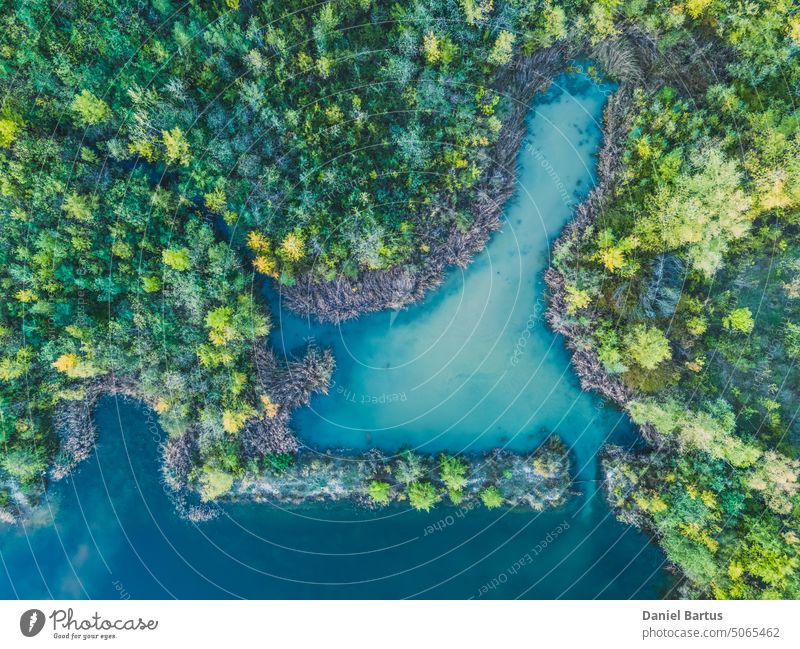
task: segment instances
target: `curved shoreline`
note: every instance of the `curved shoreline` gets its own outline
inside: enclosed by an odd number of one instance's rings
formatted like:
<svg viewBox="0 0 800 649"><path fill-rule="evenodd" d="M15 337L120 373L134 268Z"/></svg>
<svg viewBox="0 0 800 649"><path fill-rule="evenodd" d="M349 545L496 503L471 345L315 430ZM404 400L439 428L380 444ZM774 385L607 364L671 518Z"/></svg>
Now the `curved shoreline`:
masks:
<svg viewBox="0 0 800 649"><path fill-rule="evenodd" d="M421 269L406 267L364 273L357 281L341 278L329 283L316 282L308 275L293 287L282 287L281 294L289 309L335 323L366 313L390 308L399 309L418 301L442 282L449 266L466 266L501 225L500 217L516 186L516 164L533 98L550 84L568 59L586 47L569 50L566 42L540 51L508 67L495 84L513 99L513 109L500 134L487 178L479 190L473 223L467 232L452 231L444 235L444 241L434 243ZM306 361L324 360L322 364L333 368L330 353L314 354L281 370L269 349L256 346L253 353L260 383L277 396L278 414L267 422L256 421L242 432L246 445L252 446L252 456L280 453L297 454L296 473L307 471L306 460L299 440L289 426L290 411L307 402L312 391L327 392L328 380L311 380ZM65 406L57 415L57 429L62 451L49 472L56 481L68 475L76 465L92 453L97 434L91 411L101 395L120 394L146 401L131 378L106 377L88 384L85 398ZM623 83L604 110L603 141L597 164L597 183L553 245L553 251L565 245L593 223L613 185L628 124L626 120L633 90L631 85ZM547 319L551 329L565 336L567 346L573 353L572 363L584 389L594 390L624 409L633 392L620 381L606 374L593 351L581 349L576 339L587 330L564 323L564 279L550 267L545 274L549 303ZM197 450L197 430L189 429L181 436L171 438L165 443L162 470L175 492L178 507L189 517L201 517L205 514L193 506L181 507L182 497L198 491L190 476ZM265 475L259 479L248 478L236 487L236 497L257 499L268 493L275 497L274 480ZM338 451L324 456L328 465L319 467L351 463L347 455ZM480 455L479 462L490 462L504 454L512 461L517 454L503 452ZM374 466L377 450L363 455L361 464ZM310 499L344 497L321 490ZM362 493L356 489L345 497L363 502ZM466 457L472 471L476 459ZM435 469L433 457L425 462ZM389 466L384 457L380 466ZM543 445L532 453L542 452Z"/></svg>
<svg viewBox="0 0 800 649"><path fill-rule="evenodd" d="M621 165L621 156L629 127L628 115L633 89L624 83L609 100L604 112L603 145L598 156L597 173L597 182L587 198L577 207L575 216L564 228L552 247L553 255L579 241L583 233L595 223L614 187L617 174ZM581 346L578 340L590 332L590 326L571 321L567 314L565 277L552 266L545 272L546 295L549 304L546 314L548 324L552 330L564 336L566 345L572 354L571 362L583 389L597 392L623 409L632 397L633 391L620 380L608 374L603 368L595 351Z"/></svg>
<svg viewBox="0 0 800 649"><path fill-rule="evenodd" d="M564 66L567 55L567 45L561 44L535 53L514 63L495 84L502 94L513 101L513 108L498 138L486 179L479 186L473 221L467 231L431 232L427 238L431 250L415 264L389 269L363 272L356 281L342 276L330 282L319 281L308 271L292 286L275 286L284 302L292 311L305 316L312 316L322 322L339 323L363 314L388 309L400 309L423 299L427 293L441 284L449 266L465 267L484 247L489 238L501 225L500 217L507 201L515 192L517 171L516 162L522 140L527 132L526 121L533 98L548 87L552 80Z"/></svg>
<svg viewBox="0 0 800 649"><path fill-rule="evenodd" d="M646 34L635 30L622 34L613 42L600 44L597 48L607 47L601 57L606 69L620 66L621 85L605 107L603 125L603 143L597 162L597 183L589 195L577 208L575 216L566 226L551 248L554 258L560 250L567 259L581 255L580 250L570 250L574 246L580 246L588 230L596 224L615 190L622 165L626 141L632 127L634 93L639 90L654 92L667 85L678 87L689 97L703 96L709 84L708 74L692 74L698 62L708 64L719 78L725 76L719 58L720 52L707 43L692 57L681 51L656 52ZM568 312L566 285L569 271L551 265L545 273L548 324L552 330L562 335L571 354L571 363L583 389L597 393L627 413L629 403L637 397L636 390L605 369L595 349L584 342L592 336L596 313L591 306L586 310L587 317L580 321ZM632 490L633 481L621 467L626 462L639 462L647 470L651 461L648 456L665 448L668 443L650 424L644 423L636 426L651 449L647 451L635 451L612 445L605 445L598 454L605 498L617 519L642 531L657 544L660 535L646 514L638 508L623 508L621 495ZM685 576L678 565L665 559L664 569L679 576ZM688 582L678 584L679 597L685 598L690 595Z"/></svg>
<svg viewBox="0 0 800 649"><path fill-rule="evenodd" d="M419 300L442 282L449 265L466 266L501 225L500 217L508 200L516 190L517 160L533 98L546 89L564 65L568 53L566 43L533 54L509 66L496 84L513 100L513 110L500 135L486 180L479 191L474 220L468 232L452 231L444 234L444 241L434 244L421 270L406 267L365 273L355 283L343 278L329 284L315 283L308 276L306 286L283 287L282 295L290 308L312 314L320 320L337 322L369 312L391 308L401 308ZM294 473L305 473L314 461L322 472L338 464L354 464L346 454L339 451L323 456L326 460L321 464L317 453L311 461L289 425L290 412L307 401L312 391L327 392L328 381L307 381L306 359L291 363L284 373L266 345L254 349L254 363L264 392L275 395L280 409L275 417L248 425L242 432L245 445L252 446L252 456L274 453L297 454ZM64 478L93 451L98 435L92 412L97 402L104 395L122 395L142 400L152 409L155 405L144 397L132 377L119 378L111 376L87 383L85 397L62 408L55 418L61 450L49 473L54 481ZM192 504L199 489L191 474L198 449L198 429L194 427L164 443L162 471L173 490L177 506L183 515L198 520L207 517L208 506ZM557 490L541 497L533 492L540 488L530 481L528 492L507 493L513 504L526 500L534 508L561 504L568 493L570 463L566 451ZM481 474L480 465L519 464L526 456L504 451L494 451L476 456L458 456L469 464L469 473ZM277 496L271 487L277 477L265 475L259 478L246 478L235 486L235 498L261 498L267 493ZM362 489L353 489L349 494L319 492L306 498L338 500L344 497L367 505ZM371 466L396 486L386 471L389 461L384 458L376 465L377 450L360 457L360 464ZM434 456L422 456L427 472L435 483L436 463ZM531 452L530 458L546 452L546 442ZM280 500L299 502L286 485L288 495ZM477 499L477 489L464 497ZM397 500L402 500L402 493L395 488ZM332 363L327 351L323 356Z"/></svg>

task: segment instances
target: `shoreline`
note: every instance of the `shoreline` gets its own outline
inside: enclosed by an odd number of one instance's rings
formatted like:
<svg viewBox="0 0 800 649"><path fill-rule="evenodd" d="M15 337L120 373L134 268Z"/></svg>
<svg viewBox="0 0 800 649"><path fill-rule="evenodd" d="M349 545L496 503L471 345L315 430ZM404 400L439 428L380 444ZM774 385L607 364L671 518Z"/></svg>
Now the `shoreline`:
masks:
<svg viewBox="0 0 800 649"><path fill-rule="evenodd" d="M366 313L389 308L402 308L422 299L426 293L441 284L450 265L464 267L483 249L491 234L500 227L503 209L516 190L517 160L521 143L527 132L527 120L534 97L545 90L575 52L565 42L515 62L494 82L513 103L513 109L497 141L486 181L481 186L474 209L475 219L467 232L452 231L434 245L422 268L415 271L412 266L364 273L356 282L341 278L325 285L309 278L293 287L281 287L281 296L292 310L312 315L323 321L337 322ZM296 453L299 472L308 469L303 464L308 453L289 425L291 410L307 402L312 391L327 392L328 380L312 380L307 363L323 360L332 365L333 360L328 351L308 350L303 358L280 368L271 350L264 345L254 347L253 358L260 383L267 393L277 393L278 414L266 421L254 421L242 431L243 443L253 457L276 453ZM106 376L87 384L85 398L65 405L55 415L55 427L62 447L49 472L49 478L61 480L93 452L98 433L92 413L99 399L106 395L120 395L137 399L154 409L154 403L142 394L135 378ZM191 483L190 473L196 466L199 429L194 425L179 436L168 438L163 444L161 470L182 515L194 520L207 519L209 506L193 504L198 491ZM269 491L269 478L250 479L247 488L239 487L235 498L256 500ZM470 464L471 471L478 462L491 462L502 456L511 463L523 454L491 451L476 457L459 456ZM326 456L331 466L348 457L338 451ZM435 457L429 457L424 462L435 473ZM381 453L372 451L365 454L371 460ZM360 495L354 492L348 498L358 501ZM542 452L545 442L531 453ZM383 457L382 468L388 467L388 461Z"/></svg>
<svg viewBox="0 0 800 649"><path fill-rule="evenodd" d="M515 106L497 141L486 181L481 185L474 210L476 218L467 232L450 231L442 241L434 244L421 269L410 266L363 273L355 282L342 277L325 284L307 276L292 287L279 287L280 296L293 311L335 323L367 313L389 308L400 309L422 299L428 291L440 285L449 266L466 266L500 226L503 209L516 190L516 162L534 96L546 89L568 60L583 55L604 59L604 65L623 79L604 110L603 143L597 162L597 183L552 246L553 252L575 240L594 222L613 189L627 130L634 86L646 85L640 70L613 69L616 64L607 55L629 46L641 53L649 47L645 41L633 42L627 38L608 43L605 56L582 45L563 43L539 51L509 66L494 84L513 100ZM316 376L313 365L334 366L329 351L309 349L304 357L281 368L266 344L254 347L254 363L261 385L278 394L279 413L267 421L256 420L241 433L252 457L278 453L304 454L301 442L289 426L290 411L306 403L313 391L327 392L329 380ZM111 376L87 384L88 394L81 400L65 405L56 415L56 431L63 445L48 474L55 480L62 479L91 454L98 433L91 413L100 397L113 393L142 400L151 408L155 405L143 397L132 377L119 378ZM590 328L565 323L564 277L551 266L545 273L548 324L552 330L563 335L572 356L571 362L584 390L594 390L624 410L634 392L620 380L605 373L595 352L581 348L578 341ZM174 493L180 511L185 493L197 493L189 484L199 429L195 426L165 442L161 469ZM254 499L259 497L255 479L246 490L240 487L237 497L242 499L250 488ZM654 432L645 426L640 428L647 442L657 445ZM190 504L188 516L201 515ZM331 462L347 457L336 451ZM8 506L0 509L0 513L7 519ZM268 482L262 482L262 489L269 491ZM650 58L652 53L646 52L641 58Z"/></svg>
<svg viewBox="0 0 800 649"><path fill-rule="evenodd" d="M291 311L304 316L313 316L321 322L338 323L364 314L387 309L401 309L422 300L428 292L440 286L450 266L466 267L475 255L483 249L492 233L500 228L500 217L508 201L516 191L517 159L521 143L527 132L526 120L534 97L548 87L569 57L568 46L562 43L551 48L540 50L510 66L495 82L494 87L513 102L513 108L495 144L486 180L479 185L473 212L475 218L467 231L431 232L430 251L418 265L410 264L389 269L363 272L355 281L341 276L330 282L324 282L313 277L307 272L292 286L273 286Z"/></svg>
<svg viewBox="0 0 800 649"><path fill-rule="evenodd" d="M704 92L708 83L704 76L691 73L697 64L710 65L721 75L721 63L708 57L710 45L691 55L682 52L660 53L646 32L633 28L592 46L585 42L562 41L515 61L493 81L492 87L513 102L513 108L498 137L484 181L479 184L473 212L475 218L467 231L430 232L430 251L423 257L404 265L382 270L364 271L355 280L340 276L331 281L323 281L307 271L298 277L294 285L285 286L272 282L273 288L288 308L296 314L335 324L369 313L389 309L398 310L420 301L432 290L440 286L450 266L465 268L485 246L492 233L498 230L505 205L516 191L518 153L527 131L526 121L536 95L546 90L556 76L565 70L567 61L585 57L596 61L609 78L616 78L632 96L634 88L655 89L666 83L680 87L690 96ZM598 183L602 177L601 160L598 164ZM610 167L605 176L612 183Z"/></svg>
<svg viewBox="0 0 800 649"><path fill-rule="evenodd" d="M552 256L580 240L582 234L595 223L614 187L617 174L621 165L621 155L629 128L628 117L633 90L630 86L623 84L609 99L603 117L603 144L598 155L597 172L597 182L587 198L576 208L575 215L565 226L550 250ZM583 389L597 392L623 409L633 396L633 390L604 370L596 353L580 345L580 338L591 332L590 326L571 321L567 314L565 278L552 264L544 273L548 306L546 317L548 326L555 332L564 336L566 346L572 354L571 363Z"/></svg>
<svg viewBox="0 0 800 649"><path fill-rule="evenodd" d="M656 52L645 33L634 30L595 47L594 57L608 73L620 76L620 86L609 100L603 115L603 142L596 165L597 181L589 195L579 206L552 246L551 253L554 258L560 250L568 260L580 255L581 251L569 250L574 246L580 246L586 232L595 225L615 190L621 168L626 139L632 127L632 106L637 91L655 92L667 85L680 88L688 97L703 96L709 83L707 75L691 73L698 63L710 64L721 77L725 76L718 58L719 52L707 44L691 57L680 51ZM596 313L591 306L583 322L568 314L566 286L569 271L551 264L545 273L547 308L546 317L549 327L562 336L571 356L570 362L583 390L595 392L628 415L627 405L637 396L636 390L623 382L621 378L606 371L595 350L582 342L592 335ZM628 450L616 445L603 445L598 455L605 499L616 518L623 523L635 527L651 538L651 542L659 544L659 536L644 513L637 509L625 509L620 506L620 494L632 485L632 478L621 470L620 465L625 462L647 463L650 455L663 449L669 443L649 424L641 424L636 427L649 448L641 451ZM667 560L664 569L680 577L684 576L679 567ZM681 597L688 597L686 585L678 586ZM711 54L710 61L702 57Z"/></svg>
<svg viewBox="0 0 800 649"><path fill-rule="evenodd" d="M293 465L285 471L244 477L222 502L257 502L268 501L294 505L308 504L314 502L349 502L372 509L409 501L406 492L409 485L400 478L397 466L406 456L402 453L389 458L376 448L354 456L340 450L320 452L304 449L299 452ZM480 494L485 488L496 487L504 499L500 507L529 507L535 511L561 506L569 497L578 493L572 489L571 469L574 464L569 450L559 438L550 436L529 454L500 450L456 456L466 465L465 482L460 500L453 502L449 500L446 486L439 475L441 454L412 454L418 459L421 473L418 482L430 482L436 490L438 500L433 506L448 504L472 507L481 505ZM369 495L369 485L374 480L390 485L387 502L376 503Z"/></svg>

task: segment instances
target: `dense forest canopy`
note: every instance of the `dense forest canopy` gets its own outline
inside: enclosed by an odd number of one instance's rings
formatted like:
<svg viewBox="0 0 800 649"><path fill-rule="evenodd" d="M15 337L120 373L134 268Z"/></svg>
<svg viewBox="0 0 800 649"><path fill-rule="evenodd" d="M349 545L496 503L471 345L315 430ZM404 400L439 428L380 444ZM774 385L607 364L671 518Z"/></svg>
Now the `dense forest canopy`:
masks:
<svg viewBox="0 0 800 649"><path fill-rule="evenodd" d="M253 282L264 275L291 284L298 272L309 272L323 279L407 262L426 253L428 239L470 224L470 199L502 124L503 100L491 84L497 71L510 63L519 31L533 30L543 20L533 5L509 6L499 14L488 4L363 2L311 3L143 2L3 4L0 55L3 103L0 124L0 195L3 283L8 298L2 305L2 471L18 487L36 494L48 469L61 476L90 451L92 438L69 431L87 418L79 409L104 389L134 393L150 402L173 441L168 457L190 459L190 477L209 499L226 491L245 470L285 465L297 446L287 427L289 412L327 384L333 359L315 351L294 365L280 367L265 345L270 323ZM546 20L537 38L553 41L552 28Z"/></svg>
<svg viewBox="0 0 800 649"><path fill-rule="evenodd" d="M490 87L496 70L512 60L518 32L533 29L540 20L537 3L511 3L495 16L490 2L473 6L471 2L392 3L365 1L328 3L151 3L31 3L4 18L4 66L12 102L7 108L11 141L22 123L61 138L70 134L95 152L107 170L146 167L155 185L176 193L197 208L220 216L228 223L255 233L251 245L258 271L290 282L297 271L311 266L323 277L404 263L416 256L433 228L466 227L470 219L469 194L487 163L487 149L499 132L498 93Z"/></svg>
<svg viewBox="0 0 800 649"><path fill-rule="evenodd" d="M574 343L596 355L610 381L620 381L632 395L625 407L660 446L650 455L616 457L608 461L614 503L657 534L670 560L682 569L696 593L721 597L800 596L798 518L798 359L800 355L800 111L800 7L787 0L653 2L614 0L346 0L317 3L284 0L4 2L0 6L0 341L0 506L21 493L35 499L48 475L60 477L89 452L92 441L70 429L83 421L80 408L104 390L124 391L149 401L172 440L166 452L208 500L223 494L247 471L284 470L298 446L288 428L289 413L326 385L334 360L315 348L288 367L273 359L265 340L271 321L256 287L262 280L291 285L301 276L320 283L377 270L421 267L436 240L472 225L476 196L492 190L485 176L514 101L503 88L503 73L544 48L590 54L630 94L627 137L616 180L598 219L553 256L567 297L561 326L582 332ZM425 509L438 498L429 482L410 481L410 501ZM442 459L442 483L458 495L461 463ZM388 500L388 483L376 479L369 492L377 503ZM657 82L648 77L648 57L665 68ZM688 81L678 73L688 57L699 75ZM480 497L492 507L499 497L488 485Z"/></svg>
<svg viewBox="0 0 800 649"><path fill-rule="evenodd" d="M572 345L597 359L608 382L620 384L631 418L643 428L655 449L639 456L614 451L605 459L611 498L625 519L654 532L669 557L688 578L695 592L722 598L800 597L798 517L800 502L798 328L800 316L797 287L800 264L800 112L796 104L800 85L800 19L793 3L731 3L693 2L635 17L636 22L648 29L669 61L671 48L679 48L690 18L698 22L691 37L703 60L686 84L655 84L634 90L627 108L628 129L612 190L603 199L594 222L557 248L554 267L563 282L564 306L556 328L573 331ZM634 81L639 44L623 35L603 51L610 69Z"/></svg>

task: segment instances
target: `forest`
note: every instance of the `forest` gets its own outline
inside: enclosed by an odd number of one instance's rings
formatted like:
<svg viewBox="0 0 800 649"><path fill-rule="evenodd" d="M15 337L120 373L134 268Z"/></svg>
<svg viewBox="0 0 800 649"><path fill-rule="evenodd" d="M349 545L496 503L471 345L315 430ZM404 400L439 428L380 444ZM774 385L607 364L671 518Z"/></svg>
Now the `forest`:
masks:
<svg viewBox="0 0 800 649"><path fill-rule="evenodd" d="M413 276L436 263L444 240L485 227L475 206L486 196L504 196L492 164L508 146L517 103L511 78L543 61L589 55L620 88L609 107L603 181L552 254L550 323L566 337L583 380L630 413L653 450L634 454L610 448L604 460L609 496L620 517L650 532L685 579L685 596L736 598L800 596L798 367L800 355L800 111L800 7L788 0L684 0L412 0L259 1L3 0L0 10L0 417L0 511L35 504L48 480L62 477L91 452L94 440L91 408L102 393L126 394L148 402L168 435L164 471L175 485L192 487L207 502L224 495L245 476L286 471L298 451L290 413L327 388L334 361L329 352L311 347L289 364L275 359L266 339L272 323L258 288L265 283L320 293L340 281L370 299L370 287L399 270ZM426 509L464 481L464 461L445 455L436 462L442 489L418 478L402 484L411 505ZM391 501L397 488L377 468L367 492L374 505ZM493 483L476 487L486 507L504 502Z"/></svg>
<svg viewBox="0 0 800 649"><path fill-rule="evenodd" d="M62 477L91 452L95 434L90 411L100 394L117 393L144 399L156 412L170 438L164 448L168 480L194 486L207 502L225 493L246 473L286 467L299 447L289 428L290 412L327 386L334 361L328 351L312 349L289 365L277 362L266 341L271 319L256 293L265 280L290 287L301 273L324 281L424 259L431 240L470 224L477 181L501 129L500 94L490 83L513 58L516 37L511 29L495 29L492 4L347 2L303 5L293 2L121 2L4 3L0 39L0 199L3 287L0 375L2 506L35 502L47 479ZM538 30L545 41L554 27L531 7L508 7L508 26Z"/></svg>
<svg viewBox="0 0 800 649"><path fill-rule="evenodd" d="M663 3L643 3L609 44L602 43L596 57L621 84L616 103L608 108L616 128L607 136L602 183L556 248L549 280L554 300L550 324L567 335L585 385L599 389L626 410L650 443L651 451L637 454L611 447L603 460L609 497L621 517L653 534L686 579L682 592L687 596L726 598L797 598L800 594L798 519L800 501L798 340L800 308L797 288L800 259L800 115L795 104L800 85L800 16L791 3L692 2L670 7Z"/></svg>

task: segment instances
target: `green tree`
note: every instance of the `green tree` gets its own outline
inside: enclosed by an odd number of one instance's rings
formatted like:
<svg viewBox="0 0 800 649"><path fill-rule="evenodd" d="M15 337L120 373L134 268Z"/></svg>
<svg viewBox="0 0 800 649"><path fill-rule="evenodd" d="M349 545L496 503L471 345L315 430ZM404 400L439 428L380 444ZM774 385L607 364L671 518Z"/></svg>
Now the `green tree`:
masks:
<svg viewBox="0 0 800 649"><path fill-rule="evenodd" d="M168 131L166 130L162 131L162 139L165 149L165 159L168 164L175 164L183 166L188 165L191 160L191 156L189 144L183 132L180 128L176 127Z"/></svg>
<svg viewBox="0 0 800 649"><path fill-rule="evenodd" d="M466 474L469 466L461 459L451 455L444 454L440 456L439 466L441 479L450 493L458 496L463 490L467 483Z"/></svg>
<svg viewBox="0 0 800 649"><path fill-rule="evenodd" d="M434 486L430 482L424 481L422 482L413 482L408 487L409 504L415 509L428 512L440 499Z"/></svg>
<svg viewBox="0 0 800 649"><path fill-rule="evenodd" d="M623 343L626 351L630 358L641 367L647 370L653 370L663 361L671 358L671 352L669 341L659 328L642 324L636 324L631 327L624 337Z"/></svg>
<svg viewBox="0 0 800 649"><path fill-rule="evenodd" d="M90 91L85 89L75 96L72 102L71 107L76 124L82 127L96 125L109 120L111 117L111 111L107 103L93 95Z"/></svg>
<svg viewBox="0 0 800 649"><path fill-rule="evenodd" d="M748 334L754 329L754 321L750 309L746 307L733 309L723 320L723 325L726 329L741 333Z"/></svg>
<svg viewBox="0 0 800 649"><path fill-rule="evenodd" d="M691 264L707 276L712 276L722 265L723 256L733 240L743 237L750 230L750 220L748 212L752 202L744 190L742 173L735 161L729 160L718 146L709 146L701 150L691 158L689 168L677 178L671 190L662 190L655 203L653 220L658 223L662 243L673 249L685 246Z"/></svg>
<svg viewBox="0 0 800 649"><path fill-rule="evenodd" d="M186 271L192 266L189 257L189 250L186 248L175 249L167 248L162 251L162 259L164 263L171 268L178 271Z"/></svg>
<svg viewBox="0 0 800 649"><path fill-rule="evenodd" d="M502 66L507 64L512 60L513 54L513 48L516 38L514 34L506 30L502 30L499 34L488 56L488 60L492 65Z"/></svg>
<svg viewBox="0 0 800 649"><path fill-rule="evenodd" d="M800 359L800 326L791 322L786 324L786 327L784 333L784 344L787 356L793 359Z"/></svg>
<svg viewBox="0 0 800 649"><path fill-rule="evenodd" d="M45 450L40 447L24 445L16 445L7 450L0 458L0 466L11 476L23 483L28 483L38 478L43 479L47 466Z"/></svg>
<svg viewBox="0 0 800 649"><path fill-rule="evenodd" d="M375 480L371 480L368 490L370 499L375 503L379 505L387 505L391 500L391 485L386 482Z"/></svg>
<svg viewBox="0 0 800 649"><path fill-rule="evenodd" d="M492 509L501 507L504 503L504 499L499 489L495 486L487 486L480 493L480 498L485 507Z"/></svg>

